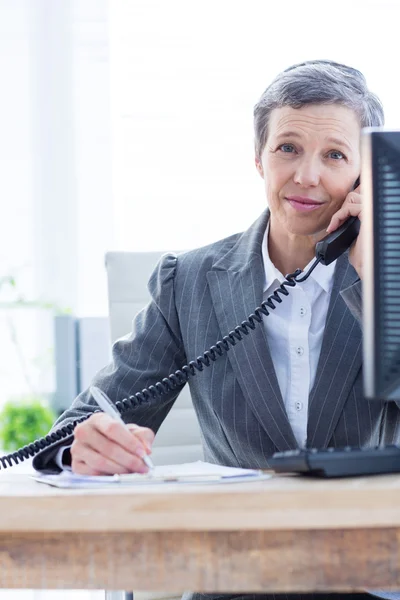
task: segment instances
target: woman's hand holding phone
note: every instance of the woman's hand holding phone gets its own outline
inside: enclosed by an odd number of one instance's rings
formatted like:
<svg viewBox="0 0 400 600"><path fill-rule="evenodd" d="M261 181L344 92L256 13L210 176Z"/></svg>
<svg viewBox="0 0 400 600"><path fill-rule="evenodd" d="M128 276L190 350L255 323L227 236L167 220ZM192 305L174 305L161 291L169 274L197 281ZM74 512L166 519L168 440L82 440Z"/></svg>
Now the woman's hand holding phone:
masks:
<svg viewBox="0 0 400 600"><path fill-rule="evenodd" d="M360 192L360 185L348 194L342 206L332 217L329 225L327 229L327 233L333 232L351 216L357 216L361 223L359 235L351 247L349 253L349 261L357 272L361 280L362 278L362 198Z"/></svg>

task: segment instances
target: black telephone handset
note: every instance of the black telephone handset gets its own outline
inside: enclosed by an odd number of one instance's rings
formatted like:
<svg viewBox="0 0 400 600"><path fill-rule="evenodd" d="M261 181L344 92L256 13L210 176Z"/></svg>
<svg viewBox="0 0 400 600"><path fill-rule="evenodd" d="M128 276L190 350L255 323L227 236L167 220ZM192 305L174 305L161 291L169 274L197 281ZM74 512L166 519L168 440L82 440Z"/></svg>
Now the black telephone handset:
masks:
<svg viewBox="0 0 400 600"><path fill-rule="evenodd" d="M358 236L360 228L360 220L356 217L350 217L338 228L316 244L315 253L316 251L316 258L324 265L328 265L331 263L344 253L352 244ZM358 177L352 189L354 191L360 184L360 177Z"/></svg>
<svg viewBox="0 0 400 600"><path fill-rule="evenodd" d="M322 240L316 244L316 256L323 265L328 265L344 253L352 244L359 234L360 226L360 220L356 217L350 217L337 229L331 233Z"/></svg>
<svg viewBox="0 0 400 600"><path fill-rule="evenodd" d="M299 268L293 273L289 274L279 287L245 320L207 350L201 355L160 381L114 404L120 413L131 412L134 407L157 399L183 385L193 376L200 372L226 353L254 329L258 323L282 302L280 295L285 296L289 294L288 289L307 279L312 271L319 262L328 265L350 247L358 234L360 226L359 218L351 217L337 229L316 245L316 259L305 275L300 279L302 272ZM0 457L1 468L6 468L34 456L44 449L72 435L75 426L90 417L91 412L62 427L43 438L25 446L11 454ZM359 187L359 177L353 188Z"/></svg>

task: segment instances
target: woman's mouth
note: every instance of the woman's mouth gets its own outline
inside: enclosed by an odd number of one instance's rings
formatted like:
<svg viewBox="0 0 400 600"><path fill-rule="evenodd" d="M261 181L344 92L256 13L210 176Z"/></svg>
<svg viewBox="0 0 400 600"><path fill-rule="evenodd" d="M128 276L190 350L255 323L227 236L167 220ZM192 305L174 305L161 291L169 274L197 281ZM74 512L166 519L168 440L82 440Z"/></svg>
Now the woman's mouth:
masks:
<svg viewBox="0 0 400 600"><path fill-rule="evenodd" d="M322 206L323 203L313 199L307 197L295 196L291 196L286 198L290 205L296 210L301 212L310 211L314 210Z"/></svg>

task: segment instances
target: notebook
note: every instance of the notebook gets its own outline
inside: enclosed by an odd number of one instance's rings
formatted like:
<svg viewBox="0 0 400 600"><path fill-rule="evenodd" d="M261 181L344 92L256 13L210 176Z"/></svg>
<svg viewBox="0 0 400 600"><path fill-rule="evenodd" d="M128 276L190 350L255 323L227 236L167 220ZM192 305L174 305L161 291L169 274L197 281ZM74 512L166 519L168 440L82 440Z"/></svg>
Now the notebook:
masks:
<svg viewBox="0 0 400 600"><path fill-rule="evenodd" d="M258 469L245 469L218 465L201 461L173 465L157 466L146 474L139 474L135 473L121 475L99 476L88 476L75 474L71 471L63 471L59 474L54 475L38 474L31 476L38 482L62 488L90 488L97 487L149 485L170 483L189 484L204 484L250 482L268 479L272 475Z"/></svg>

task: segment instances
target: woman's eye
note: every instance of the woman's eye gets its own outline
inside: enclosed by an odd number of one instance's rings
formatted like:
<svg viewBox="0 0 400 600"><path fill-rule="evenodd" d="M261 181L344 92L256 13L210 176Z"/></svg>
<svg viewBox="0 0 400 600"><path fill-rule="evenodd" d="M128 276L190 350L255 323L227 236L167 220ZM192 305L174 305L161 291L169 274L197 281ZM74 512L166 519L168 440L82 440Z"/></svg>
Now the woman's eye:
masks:
<svg viewBox="0 0 400 600"><path fill-rule="evenodd" d="M345 159L345 155L342 152L338 151L331 151L329 154L329 156L335 160Z"/></svg>
<svg viewBox="0 0 400 600"><path fill-rule="evenodd" d="M285 143L287 144L283 144L278 147L278 150L280 150L285 153L291 153L295 150L293 145L291 144Z"/></svg>

